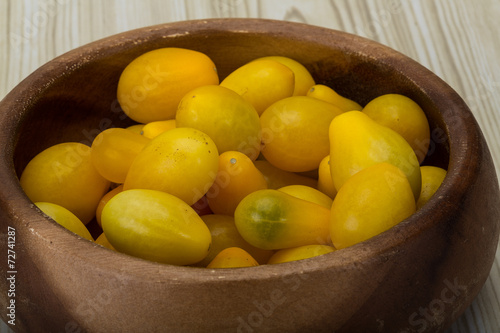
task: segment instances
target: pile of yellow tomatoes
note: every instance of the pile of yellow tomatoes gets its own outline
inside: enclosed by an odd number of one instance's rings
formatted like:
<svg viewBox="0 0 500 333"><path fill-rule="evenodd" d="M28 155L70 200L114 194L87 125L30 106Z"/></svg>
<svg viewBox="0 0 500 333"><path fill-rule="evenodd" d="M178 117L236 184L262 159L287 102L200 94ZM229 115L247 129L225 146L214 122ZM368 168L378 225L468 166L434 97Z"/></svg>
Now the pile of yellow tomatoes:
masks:
<svg viewBox="0 0 500 333"><path fill-rule="evenodd" d="M295 60L281 56L269 56L256 59L237 68L220 82L214 61L201 52L179 48L163 48L148 52L135 59L124 69L118 83L117 98L124 113L138 124L127 128L109 128L97 135L90 147L78 142L60 143L41 152L27 165L20 178L21 186L38 208L64 227L87 239L94 241L85 225L95 220L104 231L95 241L105 247L137 257L162 263L217 268L256 266L305 259L349 247L373 237L403 221L429 200L444 179L447 170L432 166L421 166L430 144L429 125L423 110L410 98L397 94L380 95L364 106L337 93L330 87L316 83L306 67Z"/></svg>

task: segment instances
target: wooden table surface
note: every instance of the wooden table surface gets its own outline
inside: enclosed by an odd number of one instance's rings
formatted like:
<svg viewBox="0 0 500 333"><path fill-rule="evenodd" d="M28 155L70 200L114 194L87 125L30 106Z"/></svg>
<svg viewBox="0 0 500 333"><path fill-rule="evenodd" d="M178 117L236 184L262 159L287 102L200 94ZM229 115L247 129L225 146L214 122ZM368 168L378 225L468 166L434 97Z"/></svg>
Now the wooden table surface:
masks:
<svg viewBox="0 0 500 333"><path fill-rule="evenodd" d="M482 128L493 156L498 174L500 170L500 91L500 41L497 33L500 29L500 0L375 0L201 0L39 0L0 0L0 100L24 78L44 63L69 50L100 38L135 28L179 20L231 17L253 17L295 21L351 32L375 40L391 47L418 61L442 78L458 92L468 104ZM500 332L500 251L497 256L488 279L479 295L458 321L450 328L450 332ZM2 323L0 332L8 332L9 328Z"/></svg>

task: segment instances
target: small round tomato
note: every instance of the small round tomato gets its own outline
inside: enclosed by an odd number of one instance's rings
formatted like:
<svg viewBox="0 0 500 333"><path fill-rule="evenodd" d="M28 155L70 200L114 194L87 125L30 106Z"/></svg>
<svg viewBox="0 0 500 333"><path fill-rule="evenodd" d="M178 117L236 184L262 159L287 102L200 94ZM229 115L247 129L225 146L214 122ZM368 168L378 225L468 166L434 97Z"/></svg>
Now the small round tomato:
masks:
<svg viewBox="0 0 500 333"><path fill-rule="evenodd" d="M227 76L220 84L220 86L228 88L234 91L243 97L248 102L253 105L259 115L263 113L265 109L275 102L279 100L293 95L295 84L294 72L288 67L274 60L262 59L264 60L254 60L238 68Z"/></svg>
<svg viewBox="0 0 500 333"><path fill-rule="evenodd" d="M430 127L426 115L420 106L413 100L405 96L398 94L387 94L378 97L369 102L362 110L367 115L380 124L388 127L399 133L410 145L414 151L421 164L427 153L430 142Z"/></svg>
<svg viewBox="0 0 500 333"><path fill-rule="evenodd" d="M164 192L154 190L134 189L120 192L108 201L102 212L102 228L111 245L118 251L144 259L170 264L181 265L190 265L202 260L208 253L211 243L211 235L209 229L192 208L179 198Z"/></svg>
<svg viewBox="0 0 500 333"><path fill-rule="evenodd" d="M20 183L27 196L34 202L49 202L60 205L73 213L85 224L94 218L97 206L104 193L109 189L110 182L99 174L91 160L91 148L83 144L74 142L68 142L55 145L48 148L37 155L28 163L20 178Z"/></svg>
<svg viewBox="0 0 500 333"><path fill-rule="evenodd" d="M152 139L137 156L131 165L124 184L124 190L131 189L152 189L167 192L180 198L190 205L194 204L207 192L214 182L219 167L219 155L216 145L210 137L198 130L191 128L176 128L165 132Z"/></svg>
<svg viewBox="0 0 500 333"><path fill-rule="evenodd" d="M91 156L92 162L95 167L102 176L112 182L117 183L123 183L132 162L138 154L150 140L141 135L126 129L120 128L110 128L100 133L93 141L91 148Z"/></svg>
<svg viewBox="0 0 500 333"><path fill-rule="evenodd" d="M214 141L217 146L219 153L223 153L227 151L239 151L243 153L253 160L259 155L261 138L261 128L259 116L254 107L240 95L230 89L220 86L212 85L197 88L191 91L183 97L179 105L176 115L177 127L188 127L195 128L207 134Z"/></svg>
<svg viewBox="0 0 500 333"><path fill-rule="evenodd" d="M263 156L272 164L281 169L292 172L300 172L313 170L317 168L323 158L329 154L329 124L334 118L342 113L340 109L329 103L311 97L301 96L294 96L278 101L267 108L261 116L262 136L263 147L261 149Z"/></svg>

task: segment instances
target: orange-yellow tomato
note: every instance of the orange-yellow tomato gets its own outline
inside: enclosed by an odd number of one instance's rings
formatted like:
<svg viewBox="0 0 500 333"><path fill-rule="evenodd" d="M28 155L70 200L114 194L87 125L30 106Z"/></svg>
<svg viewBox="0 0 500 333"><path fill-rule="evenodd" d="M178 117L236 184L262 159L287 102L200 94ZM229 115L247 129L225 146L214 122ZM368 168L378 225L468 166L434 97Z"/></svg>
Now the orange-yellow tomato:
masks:
<svg viewBox="0 0 500 333"><path fill-rule="evenodd" d="M247 267L251 267L258 266L258 263L249 253L242 249L237 247L233 247L222 250L207 266L207 268L213 268L211 269L220 268L230 268Z"/></svg>
<svg viewBox="0 0 500 333"><path fill-rule="evenodd" d="M107 238L113 247L120 252L148 260L175 265L190 265L202 260L208 253L211 242L211 236L207 226L190 206L180 199L170 194L155 190L133 189L122 191L109 200L102 212L102 228Z"/></svg>
<svg viewBox="0 0 500 333"><path fill-rule="evenodd" d="M205 85L219 85L219 80L215 65L208 56L200 52L183 48L167 47L147 52L134 59L123 71L119 79L117 91L118 102L126 114L132 119L140 123L148 123L154 121L174 119L179 101L189 91L197 87Z"/></svg>
<svg viewBox="0 0 500 333"><path fill-rule="evenodd" d="M399 133L410 145L414 151L421 164L427 153L430 142L430 129L428 121L424 112L418 104L408 97L398 94L387 94L378 97L369 102L363 109L363 112L380 124L388 127Z"/></svg>
<svg viewBox="0 0 500 333"><path fill-rule="evenodd" d="M211 210L216 214L233 215L236 208L240 201L247 195L255 191L267 188L267 183L262 173L258 170L250 159L245 154L235 151L229 151L222 153L219 157L219 167L215 181L209 190L206 195Z"/></svg>
<svg viewBox="0 0 500 333"><path fill-rule="evenodd" d="M300 172L313 170L317 168L323 158L329 154L329 145L328 130L330 122L338 115L342 113L340 109L329 103L306 96L295 96L278 101L265 110L261 117L263 144L261 151L268 162L281 169L292 172Z"/></svg>
<svg viewBox="0 0 500 333"><path fill-rule="evenodd" d="M80 143L70 142L55 145L48 148L37 155L28 163L20 178L20 183L27 196L34 202L48 202L60 205L73 213L85 224L94 218L97 206L104 193L109 189L110 182L100 175L92 163L91 158L90 147Z"/></svg>
<svg viewBox="0 0 500 333"><path fill-rule="evenodd" d="M373 237L401 222L415 212L416 208L414 196L408 179L400 169L389 163L379 163L366 168L350 177L338 192L332 204L330 228L332 242L336 249L343 249Z"/></svg>
<svg viewBox="0 0 500 333"><path fill-rule="evenodd" d="M219 85L231 89L240 95L248 102L253 105L259 115L268 107L273 103L281 99L292 96L295 85L295 80L293 71L288 67L274 60L268 60L255 60L238 68L227 76Z"/></svg>
<svg viewBox="0 0 500 333"><path fill-rule="evenodd" d="M126 129L120 128L110 128L102 132L93 140L91 148L91 157L93 165L102 176L112 182L117 183L122 183L124 182L130 166L137 155L150 140L138 134Z"/></svg>
<svg viewBox="0 0 500 333"><path fill-rule="evenodd" d="M124 190L133 189L152 189L167 192L180 198L190 205L194 204L207 192L214 182L219 166L219 155L216 145L208 135L192 128L176 128L165 132L151 140L137 156L131 165L124 184Z"/></svg>

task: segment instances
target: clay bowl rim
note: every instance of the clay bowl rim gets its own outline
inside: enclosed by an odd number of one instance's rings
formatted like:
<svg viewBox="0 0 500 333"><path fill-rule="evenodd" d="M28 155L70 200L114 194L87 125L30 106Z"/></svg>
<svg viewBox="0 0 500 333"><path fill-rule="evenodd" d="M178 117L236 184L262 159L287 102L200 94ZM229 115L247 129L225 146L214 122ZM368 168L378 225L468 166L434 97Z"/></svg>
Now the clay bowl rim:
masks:
<svg viewBox="0 0 500 333"><path fill-rule="evenodd" d="M48 250L65 251L68 256L73 256L100 268L143 278L153 281L182 277L184 282L255 280L321 271L372 259L389 252L409 239L416 237L425 229L431 228L446 217L454 214L469 186L462 185L472 183L477 164L472 157L471 147L478 147L479 128L467 126L465 120L473 117L468 107L459 95L446 83L419 63L393 49L371 40L345 32L306 24L264 19L208 19L167 23L131 30L98 40L72 50L46 63L21 82L0 103L0 129L0 177L4 185L0 190L2 206L16 228L28 228L30 234L43 242ZM213 269L177 266L152 262L109 250L77 236L42 215L27 197L20 186L14 168L13 157L20 124L39 94L60 78L70 74L79 66L99 58L100 51L119 53L121 45L132 38L136 39L138 44L147 43L152 32L163 31L167 37L184 37L178 33L184 30L189 33L212 32L268 34L270 30L276 34L276 38L300 39L313 42L319 38L331 38L330 46L341 41L336 47L354 56L372 60L377 59L379 65L389 68L412 81L440 110L449 147L449 162L447 175L442 185L430 201L410 217L391 229L362 243L318 257L287 263L246 268ZM54 67L50 65L63 57L69 63L78 66Z"/></svg>

